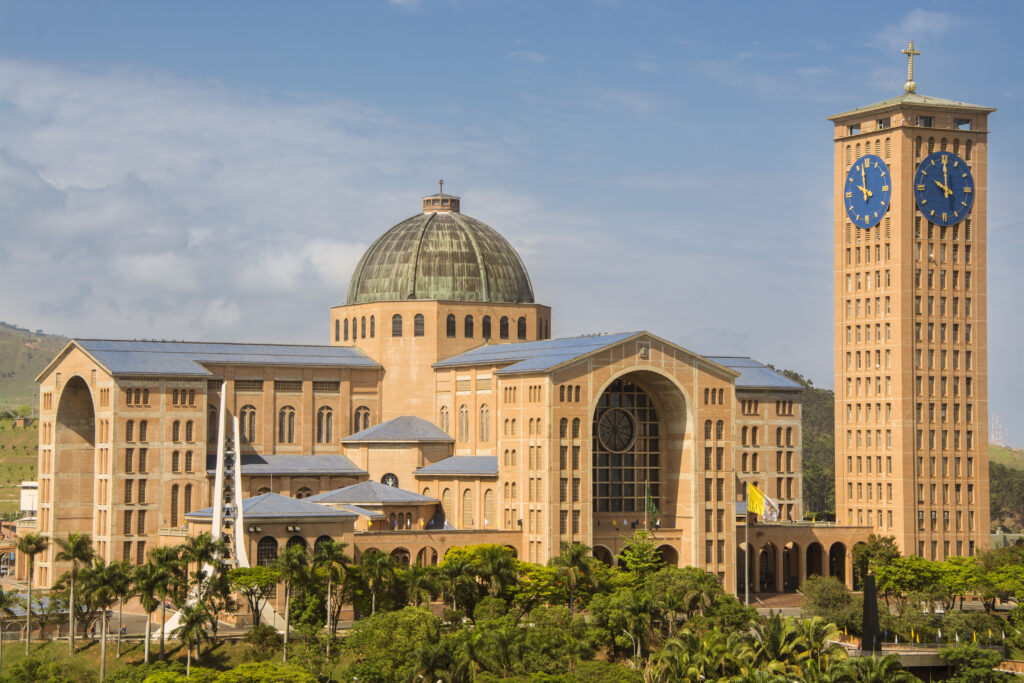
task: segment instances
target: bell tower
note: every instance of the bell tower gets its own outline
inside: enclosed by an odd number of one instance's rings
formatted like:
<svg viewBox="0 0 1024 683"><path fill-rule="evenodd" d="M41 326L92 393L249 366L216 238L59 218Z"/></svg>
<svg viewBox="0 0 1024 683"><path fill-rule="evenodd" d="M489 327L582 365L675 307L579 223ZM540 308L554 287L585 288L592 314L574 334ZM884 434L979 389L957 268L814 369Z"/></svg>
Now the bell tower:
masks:
<svg viewBox="0 0 1024 683"><path fill-rule="evenodd" d="M972 555L988 546L989 526L987 352L987 142L990 108L918 94L914 76L914 57L920 54L912 42L903 52L908 58L908 76L902 95L830 117L834 125L834 323L836 512L839 524L871 527L876 534L895 536L903 553L941 560L949 556Z"/></svg>

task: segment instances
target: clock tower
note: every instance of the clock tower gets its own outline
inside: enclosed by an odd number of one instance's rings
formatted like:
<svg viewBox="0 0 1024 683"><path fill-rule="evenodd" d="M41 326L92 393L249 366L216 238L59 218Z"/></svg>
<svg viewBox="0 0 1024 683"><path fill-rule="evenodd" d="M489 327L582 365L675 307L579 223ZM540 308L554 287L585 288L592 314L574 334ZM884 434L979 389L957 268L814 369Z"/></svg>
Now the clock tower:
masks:
<svg viewBox="0 0 1024 683"><path fill-rule="evenodd" d="M913 58L919 54L911 42L907 49L908 73L903 95L829 117L834 124L834 317L836 517L840 524L872 527L875 533L895 536L902 552L938 560L957 555L971 555L988 546L989 526L987 352L987 151L988 117L995 109L918 94L913 77Z"/></svg>

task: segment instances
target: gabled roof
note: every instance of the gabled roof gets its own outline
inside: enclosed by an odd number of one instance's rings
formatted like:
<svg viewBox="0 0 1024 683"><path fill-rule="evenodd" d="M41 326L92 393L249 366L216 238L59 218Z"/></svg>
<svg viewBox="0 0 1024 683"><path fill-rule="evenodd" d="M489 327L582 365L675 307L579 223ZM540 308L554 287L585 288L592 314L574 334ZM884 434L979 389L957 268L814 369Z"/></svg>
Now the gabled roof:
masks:
<svg viewBox="0 0 1024 683"><path fill-rule="evenodd" d="M850 116L878 109L882 109L904 104L932 106L940 108L948 108L970 110L978 112L993 112L997 109L968 103L940 98L927 96L915 93L905 93L901 95L868 105L834 115L826 118L833 121Z"/></svg>
<svg viewBox="0 0 1024 683"><path fill-rule="evenodd" d="M241 458L242 475L281 475L292 474L325 475L331 474L344 475L366 475L366 471L359 468L346 457L342 455L269 455L243 454ZM216 454L210 452L207 456L207 472L214 473L216 465Z"/></svg>
<svg viewBox="0 0 1024 683"><path fill-rule="evenodd" d="M239 364L378 368L378 364L355 347L228 343L75 339L56 358L62 357L69 347L76 345L113 375L167 375L201 377L211 377L213 373L201 364ZM45 375L50 370L49 365L38 377Z"/></svg>
<svg viewBox="0 0 1024 683"><path fill-rule="evenodd" d="M415 416L399 416L344 438L341 443L372 442L455 442L453 438L431 422Z"/></svg>
<svg viewBox="0 0 1024 683"><path fill-rule="evenodd" d="M372 481L365 481L353 485L311 496L303 500L317 503L334 504L371 505L437 503L437 499L421 495L413 492Z"/></svg>
<svg viewBox="0 0 1024 683"><path fill-rule="evenodd" d="M729 356L707 356L708 359L721 365L729 368L739 373L739 377L735 378L735 387L740 388L763 388L803 390L802 386L763 364L749 357Z"/></svg>
<svg viewBox="0 0 1024 683"><path fill-rule="evenodd" d="M498 476L498 456L454 456L449 457L416 470L413 476L446 476L459 475Z"/></svg>
<svg viewBox="0 0 1024 683"><path fill-rule="evenodd" d="M274 493L268 493L243 500L242 504L243 516L248 520L263 518L350 518L355 517L356 513L310 502L310 498L304 499L298 499ZM213 508L209 507L185 514L185 518L213 518Z"/></svg>
<svg viewBox="0 0 1024 683"><path fill-rule="evenodd" d="M433 367L437 368L510 363L507 367L498 370L497 374L544 371L593 353L623 341L641 333L635 332L613 334L591 335L578 337L503 344L488 344L435 363Z"/></svg>

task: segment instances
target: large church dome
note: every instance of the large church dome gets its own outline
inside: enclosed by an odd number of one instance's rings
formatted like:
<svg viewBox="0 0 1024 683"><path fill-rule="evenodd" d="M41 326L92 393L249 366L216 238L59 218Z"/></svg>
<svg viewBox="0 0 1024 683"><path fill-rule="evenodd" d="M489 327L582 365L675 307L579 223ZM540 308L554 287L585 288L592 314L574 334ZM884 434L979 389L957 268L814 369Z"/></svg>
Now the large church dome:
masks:
<svg viewBox="0 0 1024 683"><path fill-rule="evenodd" d="M528 274L517 252L498 232L482 222L459 213L459 198L444 193L423 198L423 212L401 222L388 230L370 246L357 265L348 290L347 305L384 301L429 300L512 303L534 303L534 295Z"/></svg>

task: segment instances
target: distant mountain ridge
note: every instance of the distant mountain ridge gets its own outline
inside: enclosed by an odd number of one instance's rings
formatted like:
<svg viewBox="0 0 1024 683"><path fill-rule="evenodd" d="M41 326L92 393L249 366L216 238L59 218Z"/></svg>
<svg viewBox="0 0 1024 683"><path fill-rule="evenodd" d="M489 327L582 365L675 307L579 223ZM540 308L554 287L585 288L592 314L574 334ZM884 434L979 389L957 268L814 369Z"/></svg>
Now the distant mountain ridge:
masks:
<svg viewBox="0 0 1024 683"><path fill-rule="evenodd" d="M0 409L15 408L22 405L30 405L34 411L38 409L37 390L34 379L70 340L60 335L47 334L39 330L34 331L12 324L0 321Z"/></svg>

